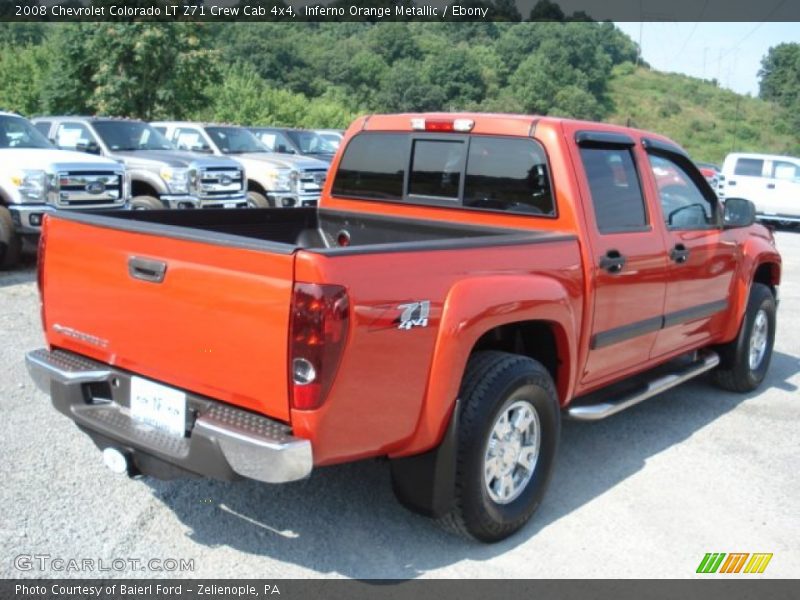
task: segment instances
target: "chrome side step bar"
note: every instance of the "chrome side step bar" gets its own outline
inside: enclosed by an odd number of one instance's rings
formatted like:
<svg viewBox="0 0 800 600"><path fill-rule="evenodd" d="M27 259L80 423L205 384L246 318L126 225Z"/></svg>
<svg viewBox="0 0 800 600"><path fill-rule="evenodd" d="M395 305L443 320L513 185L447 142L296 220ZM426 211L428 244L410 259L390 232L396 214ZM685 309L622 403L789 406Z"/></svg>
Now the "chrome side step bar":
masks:
<svg viewBox="0 0 800 600"><path fill-rule="evenodd" d="M571 406L566 413L572 419L586 421L594 421L603 419L620 412L667 390L681 384L714 368L719 364L720 358L716 353L709 351L704 351L697 360L679 369L648 382L638 389L615 400L593 404Z"/></svg>

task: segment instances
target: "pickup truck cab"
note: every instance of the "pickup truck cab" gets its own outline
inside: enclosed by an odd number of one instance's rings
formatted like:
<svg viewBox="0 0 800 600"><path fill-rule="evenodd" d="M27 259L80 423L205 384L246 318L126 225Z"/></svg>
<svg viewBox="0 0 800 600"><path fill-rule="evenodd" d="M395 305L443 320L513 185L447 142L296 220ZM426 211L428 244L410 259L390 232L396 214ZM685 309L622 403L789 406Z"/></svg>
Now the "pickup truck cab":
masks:
<svg viewBox="0 0 800 600"><path fill-rule="evenodd" d="M786 156L746 153L731 153L726 157L722 168L720 188L726 195L744 198L752 201L755 205L758 220L784 226L796 226L800 224L800 158Z"/></svg>
<svg viewBox="0 0 800 600"><path fill-rule="evenodd" d="M541 502L554 464L562 416L591 421L605 418L708 370L723 388L741 392L756 389L766 376L774 341L781 260L769 230L755 223L751 202L728 198L725 208L681 147L662 136L629 128L546 117L472 114L404 114L361 117L348 130L317 209L132 213L122 216L53 215L47 219L40 282L47 347L29 353L26 362L35 381L102 449L108 465L117 471L169 477L186 472L224 479L250 478L273 483L305 478L314 468L372 457L389 457L395 494L407 507L437 518L457 532L490 543L521 529ZM127 305L125 320L106 306Z"/></svg>
<svg viewBox="0 0 800 600"><path fill-rule="evenodd" d="M213 157L177 150L153 128L145 122L124 118L67 116L63 117L41 117L33 120L37 128L52 140L59 148L79 151L104 156L124 164L130 173L133 197L131 203L133 210L149 209L242 208L247 206L244 170L238 162L224 157Z"/></svg>
<svg viewBox="0 0 800 600"><path fill-rule="evenodd" d="M239 161L246 168L249 206L258 208L275 207L299 207L316 206L329 168L329 164L312 158L276 154L265 147L244 127L229 125L203 124L187 122L156 122L152 124L179 148L222 156L229 156Z"/></svg>
<svg viewBox="0 0 800 600"><path fill-rule="evenodd" d="M18 262L24 239L34 241L38 238L44 215L56 210L75 211L94 209L123 209L130 200L130 184L124 167L115 161L83 154L58 150L25 119L13 113L0 112L0 268L11 268Z"/></svg>

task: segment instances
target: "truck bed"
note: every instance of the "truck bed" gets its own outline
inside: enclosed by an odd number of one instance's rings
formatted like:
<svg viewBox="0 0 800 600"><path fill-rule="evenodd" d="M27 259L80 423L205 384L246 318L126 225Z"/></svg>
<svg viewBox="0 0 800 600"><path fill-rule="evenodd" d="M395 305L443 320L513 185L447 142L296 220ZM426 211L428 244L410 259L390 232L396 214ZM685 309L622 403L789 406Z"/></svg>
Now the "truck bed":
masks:
<svg viewBox="0 0 800 600"><path fill-rule="evenodd" d="M290 254L300 249L312 251L326 255L339 255L372 252L390 252L527 243L537 240L546 241L564 237L552 233L410 219L310 208L295 209L201 210L164 210L113 212L104 211L93 214L65 214L58 217L73 221L132 232L248 249Z"/></svg>

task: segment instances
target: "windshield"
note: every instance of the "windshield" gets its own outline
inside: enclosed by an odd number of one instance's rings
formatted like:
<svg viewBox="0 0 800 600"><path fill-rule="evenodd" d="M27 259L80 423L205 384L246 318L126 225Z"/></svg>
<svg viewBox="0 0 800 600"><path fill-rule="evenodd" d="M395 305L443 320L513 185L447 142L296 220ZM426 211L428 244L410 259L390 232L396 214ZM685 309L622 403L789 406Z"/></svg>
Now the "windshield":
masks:
<svg viewBox="0 0 800 600"><path fill-rule="evenodd" d="M284 153L295 153L295 147L291 140L278 130L266 129L252 129L250 130L265 147L271 152Z"/></svg>
<svg viewBox="0 0 800 600"><path fill-rule="evenodd" d="M4 115L0 117L0 148L32 148L47 149L54 148L50 142L34 127L26 120L20 117Z"/></svg>
<svg viewBox="0 0 800 600"><path fill-rule="evenodd" d="M303 154L330 154L335 153L336 149L331 144L326 141L318 134L312 131L290 131L286 132Z"/></svg>
<svg viewBox="0 0 800 600"><path fill-rule="evenodd" d="M151 126L147 123L136 121L109 120L107 121L94 121L94 128L107 147L112 151L168 150L174 149L170 142Z"/></svg>
<svg viewBox="0 0 800 600"><path fill-rule="evenodd" d="M259 142L253 134L244 128L234 127L207 127L206 131L223 154L233 154L267 152L268 150L264 145Z"/></svg>

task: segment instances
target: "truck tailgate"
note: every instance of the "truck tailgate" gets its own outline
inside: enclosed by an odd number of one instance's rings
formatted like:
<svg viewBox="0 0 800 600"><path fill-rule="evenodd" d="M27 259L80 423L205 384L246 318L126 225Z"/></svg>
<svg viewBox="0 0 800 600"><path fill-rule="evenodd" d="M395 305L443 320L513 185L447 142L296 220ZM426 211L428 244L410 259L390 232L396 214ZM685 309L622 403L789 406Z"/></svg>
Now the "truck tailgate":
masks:
<svg viewBox="0 0 800 600"><path fill-rule="evenodd" d="M294 254L232 247L133 232L52 218L47 220L43 286L47 340L53 346L67 349L164 383L256 411L288 422L289 418L287 355L289 318L294 264ZM148 269L130 274L131 258L166 264L162 282L147 281Z"/></svg>

